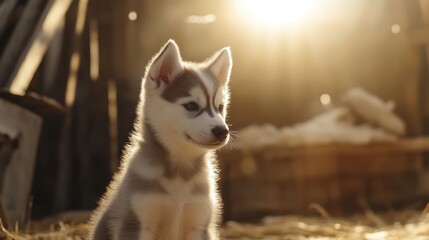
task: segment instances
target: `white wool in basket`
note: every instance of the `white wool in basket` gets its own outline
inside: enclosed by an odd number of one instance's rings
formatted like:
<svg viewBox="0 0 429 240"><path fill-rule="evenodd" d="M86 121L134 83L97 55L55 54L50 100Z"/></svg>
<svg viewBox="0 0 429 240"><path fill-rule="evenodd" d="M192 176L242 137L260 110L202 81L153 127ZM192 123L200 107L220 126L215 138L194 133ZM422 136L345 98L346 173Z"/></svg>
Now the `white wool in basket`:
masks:
<svg viewBox="0 0 429 240"><path fill-rule="evenodd" d="M342 98L342 102L356 115L364 120L369 123L380 127L387 131L396 135L401 136L405 134L405 125L403 121L393 112L394 106L394 102L385 102L378 97L369 93L361 88L352 88L344 94Z"/></svg>

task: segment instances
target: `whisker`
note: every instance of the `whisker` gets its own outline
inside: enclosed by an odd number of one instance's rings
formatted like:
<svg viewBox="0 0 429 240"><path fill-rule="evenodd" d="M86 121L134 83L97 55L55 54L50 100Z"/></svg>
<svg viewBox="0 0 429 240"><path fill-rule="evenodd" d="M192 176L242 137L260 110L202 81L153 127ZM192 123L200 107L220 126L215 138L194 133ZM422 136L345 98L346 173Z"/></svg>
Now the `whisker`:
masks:
<svg viewBox="0 0 429 240"><path fill-rule="evenodd" d="M232 137L236 137L239 138L239 135L234 133L230 133L230 134Z"/></svg>
<svg viewBox="0 0 429 240"><path fill-rule="evenodd" d="M235 149L236 145L235 147L235 143L236 139L232 136L231 136L228 142L225 146L227 149L231 150Z"/></svg>
<svg viewBox="0 0 429 240"><path fill-rule="evenodd" d="M230 150L234 150L235 148L235 144L231 141L229 142L225 145L226 148Z"/></svg>

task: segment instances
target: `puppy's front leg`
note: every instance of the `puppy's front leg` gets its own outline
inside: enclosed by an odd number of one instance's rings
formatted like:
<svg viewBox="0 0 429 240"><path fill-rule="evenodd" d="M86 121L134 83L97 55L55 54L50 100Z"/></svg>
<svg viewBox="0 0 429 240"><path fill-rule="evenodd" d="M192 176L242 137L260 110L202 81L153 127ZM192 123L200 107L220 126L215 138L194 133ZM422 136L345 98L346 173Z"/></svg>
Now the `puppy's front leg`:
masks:
<svg viewBox="0 0 429 240"><path fill-rule="evenodd" d="M209 224L211 216L211 203L207 202L202 201L202 202L193 203L186 205L184 209L183 228L185 235L185 240L215 240L210 236L209 229Z"/></svg>
<svg viewBox="0 0 429 240"><path fill-rule="evenodd" d="M131 210L128 210L123 217L123 221L122 221L119 233L119 235L118 239L123 240L121 239L134 240L138 240L142 238L139 236L142 229L140 222L136 214ZM146 239L151 239L149 238L143 238Z"/></svg>
<svg viewBox="0 0 429 240"><path fill-rule="evenodd" d="M204 230L196 230L189 233L188 234L185 239L186 240L211 240L211 238L209 236L208 230L206 229Z"/></svg>
<svg viewBox="0 0 429 240"><path fill-rule="evenodd" d="M166 211L166 207L161 200L153 197L147 197L137 196L133 198L133 207L136 213L136 216L139 223L139 240L155 240L162 239L165 234L162 230L166 227L164 222ZM123 238L124 240L128 240L128 238Z"/></svg>

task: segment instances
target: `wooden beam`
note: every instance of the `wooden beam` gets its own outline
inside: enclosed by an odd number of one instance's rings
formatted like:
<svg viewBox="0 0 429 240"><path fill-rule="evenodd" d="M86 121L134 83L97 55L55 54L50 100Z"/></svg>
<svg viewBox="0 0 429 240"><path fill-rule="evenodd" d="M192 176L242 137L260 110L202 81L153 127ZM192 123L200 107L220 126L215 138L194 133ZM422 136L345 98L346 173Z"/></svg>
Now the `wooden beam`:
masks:
<svg viewBox="0 0 429 240"><path fill-rule="evenodd" d="M71 4L72 0L51 0L42 14L41 19L37 25L32 37L25 50L21 55L17 65L15 67L11 77L10 86L10 91L16 94L21 94L25 93L31 81L45 54L47 49L53 38L56 31L62 26L61 24L64 17Z"/></svg>
<svg viewBox="0 0 429 240"><path fill-rule="evenodd" d="M2 16L0 19L0 36L2 36L7 27L7 26L9 22L9 18L11 14L15 8L18 2L18 0L6 0L0 4L0 16Z"/></svg>
<svg viewBox="0 0 429 240"><path fill-rule="evenodd" d="M53 89L55 84L58 80L58 73L60 70L61 58L61 54L64 47L64 35L65 19L62 19L59 28L56 32L48 49L47 50L43 66L43 89L41 93L47 95L53 91L58 91L58 89Z"/></svg>
<svg viewBox="0 0 429 240"><path fill-rule="evenodd" d="M9 39L6 47L4 52L0 58L0 83L8 83L11 75L18 59L19 59L20 55L28 42L31 35L34 31L34 27L40 17L40 13L47 2L43 0L33 0L27 2L18 22L15 27Z"/></svg>

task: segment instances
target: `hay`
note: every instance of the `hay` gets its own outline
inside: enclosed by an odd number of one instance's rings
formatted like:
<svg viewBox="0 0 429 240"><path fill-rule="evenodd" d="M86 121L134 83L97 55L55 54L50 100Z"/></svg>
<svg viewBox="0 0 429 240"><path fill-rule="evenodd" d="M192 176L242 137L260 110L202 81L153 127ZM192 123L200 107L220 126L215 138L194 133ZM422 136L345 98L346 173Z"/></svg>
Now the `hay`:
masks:
<svg viewBox="0 0 429 240"><path fill-rule="evenodd" d="M429 207L422 213L414 211L405 211L380 215L380 216L371 211L345 219L337 218L327 218L326 211L321 212L322 217L315 218L295 216L265 217L260 224L245 224L234 222L227 222L222 232L222 239L228 240L239 239L248 240L259 239L272 240L270 239L287 240L311 240L315 239L322 240L399 240L407 239L414 240L429 240L429 215L427 212Z"/></svg>
<svg viewBox="0 0 429 240"><path fill-rule="evenodd" d="M404 239L429 240L429 206L423 212L419 212L410 210L379 215L372 212L354 216L347 218L333 218L319 206L312 206L322 215L318 217L282 216L264 218L260 223L252 224L233 222L227 222L221 231L222 239L229 240L241 239L246 240L262 239L267 240L312 240L316 239L321 240L400 240ZM38 229L35 225L28 233L21 233L17 230L12 232L6 230L0 222L0 239L17 240L67 240L71 239L76 240L80 240L84 238L88 232L88 226L82 223L77 224L60 222L50 225L49 229Z"/></svg>
<svg viewBox="0 0 429 240"><path fill-rule="evenodd" d="M0 220L0 239L15 240L83 240L88 233L88 229L87 225L82 223L76 224L67 224L63 222L59 222L50 226L49 229L42 229L38 231L36 229L34 232L24 233L20 233L17 228L12 232L5 229L3 225Z"/></svg>
<svg viewBox="0 0 429 240"><path fill-rule="evenodd" d="M242 224L233 222L227 223L222 235L224 239L230 240L235 239L288 239L292 240L317 239L329 240L333 239L346 240L388 240L411 239L429 239L429 221L403 224L399 222L384 227L378 228L363 224L357 224L346 220L334 219L327 221L320 219L316 219L302 218L294 216L287 216L289 217L271 218L259 225Z"/></svg>

